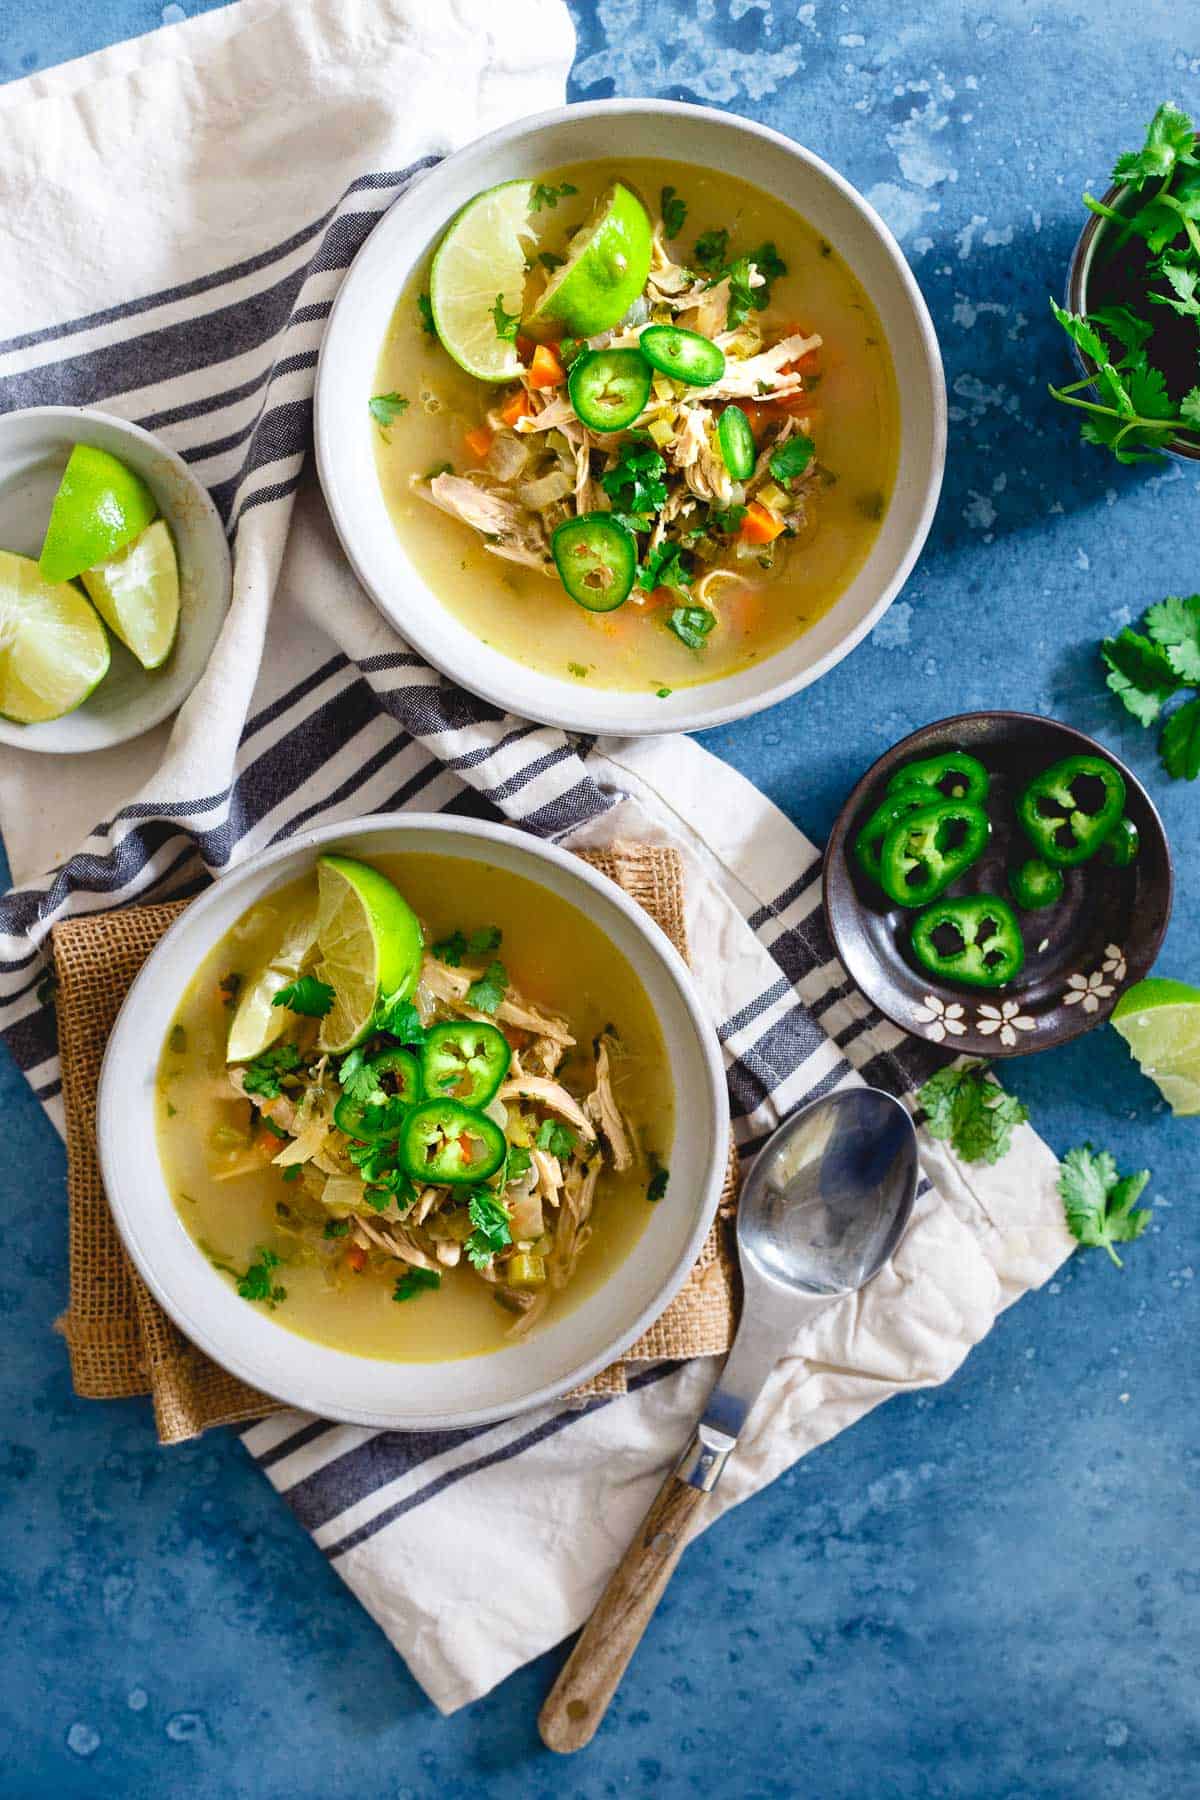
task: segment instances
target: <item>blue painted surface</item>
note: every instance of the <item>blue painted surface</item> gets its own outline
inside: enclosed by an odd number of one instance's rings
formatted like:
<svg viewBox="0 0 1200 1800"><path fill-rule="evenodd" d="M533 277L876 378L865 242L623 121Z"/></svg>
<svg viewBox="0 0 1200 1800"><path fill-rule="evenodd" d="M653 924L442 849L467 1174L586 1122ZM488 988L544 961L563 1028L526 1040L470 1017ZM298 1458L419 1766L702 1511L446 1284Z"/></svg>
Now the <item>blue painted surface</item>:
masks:
<svg viewBox="0 0 1200 1800"><path fill-rule="evenodd" d="M1007 1316L946 1388L891 1403L720 1524L690 1553L606 1726L587 1758L563 1765L539 1749L533 1719L560 1657L545 1658L448 1723L437 1717L368 1620L229 1437L161 1453L140 1403L100 1407L74 1401L50 1321L65 1299L62 1150L10 1063L0 1062L3 1362L0 1366L0 1793L26 1796L467 1796L727 1795L1005 1800L1084 1795L1139 1800L1195 1792L1200 1749L1195 1657L1200 1551L1193 1523L1200 1466L1195 1123L1169 1120L1110 1030L1006 1071L1058 1150L1089 1136L1154 1171L1155 1225L1118 1271L1088 1255ZM723 104L786 130L829 158L882 206L910 255L942 336L953 405L948 483L931 543L911 584L868 644L818 686L765 717L708 735L709 743L817 835L862 767L906 729L962 708L1007 705L1053 713L1102 736L1148 778L1179 855L1181 897L1161 968L1200 982L1200 793L1160 776L1150 740L1123 722L1096 675L1094 641L1163 593L1197 588L1195 471L1127 472L1082 449L1043 393L1066 359L1044 316L1080 222L1078 200L1167 93L1200 113L1200 67L1186 8L1141 4L1132 44L1125 0L959 5L708 0L591 0L574 6L581 41L571 94L647 93ZM10 78L157 24L163 10L145 0L100 0L90 9L0 0L0 78Z"/></svg>

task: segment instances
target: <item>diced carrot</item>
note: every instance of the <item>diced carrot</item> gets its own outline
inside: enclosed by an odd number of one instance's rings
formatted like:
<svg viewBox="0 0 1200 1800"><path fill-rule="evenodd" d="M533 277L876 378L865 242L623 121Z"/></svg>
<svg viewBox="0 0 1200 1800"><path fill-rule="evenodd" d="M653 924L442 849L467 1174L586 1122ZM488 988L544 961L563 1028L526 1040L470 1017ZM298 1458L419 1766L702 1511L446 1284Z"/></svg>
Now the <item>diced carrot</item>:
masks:
<svg viewBox="0 0 1200 1800"><path fill-rule="evenodd" d="M783 531L783 523L765 507L758 502L751 500L747 506L746 515L741 524L739 535L742 540L754 544L766 544L772 542Z"/></svg>
<svg viewBox="0 0 1200 1800"><path fill-rule="evenodd" d="M468 453L479 461L487 457L493 440L493 434L487 426L482 425L465 432L464 443Z"/></svg>
<svg viewBox="0 0 1200 1800"><path fill-rule="evenodd" d="M349 1268L356 1274L360 1274L364 1271L367 1260L367 1254L365 1249L358 1245L352 1245L345 1251L345 1260Z"/></svg>
<svg viewBox="0 0 1200 1800"><path fill-rule="evenodd" d="M532 387L539 389L553 387L562 383L565 378L565 372L557 354L552 346L543 343L534 350L528 378Z"/></svg>
<svg viewBox="0 0 1200 1800"><path fill-rule="evenodd" d="M500 407L500 416L507 426L514 427L520 419L528 415L532 409L528 394L522 386L516 390Z"/></svg>

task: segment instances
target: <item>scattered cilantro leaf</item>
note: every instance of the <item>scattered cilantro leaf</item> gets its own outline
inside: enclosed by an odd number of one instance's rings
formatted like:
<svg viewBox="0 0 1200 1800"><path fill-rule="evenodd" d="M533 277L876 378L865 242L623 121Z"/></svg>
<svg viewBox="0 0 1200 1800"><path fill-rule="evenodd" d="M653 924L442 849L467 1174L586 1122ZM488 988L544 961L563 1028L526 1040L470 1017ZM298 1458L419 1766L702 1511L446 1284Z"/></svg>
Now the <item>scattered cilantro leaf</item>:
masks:
<svg viewBox="0 0 1200 1800"><path fill-rule="evenodd" d="M727 260L730 234L727 229L711 229L700 236L695 242L692 260L698 268L710 275L718 276L723 272Z"/></svg>
<svg viewBox="0 0 1200 1800"><path fill-rule="evenodd" d="M487 967L483 975L471 984L466 993L466 1004L478 1010L490 1014L495 1014L504 998L508 983L508 974L504 963L494 959Z"/></svg>
<svg viewBox="0 0 1200 1800"><path fill-rule="evenodd" d="M286 1297L286 1289L273 1281L272 1272L280 1263L279 1255L269 1249L260 1247L246 1271L237 1280L237 1294L248 1301L266 1303L272 1311L276 1304Z"/></svg>
<svg viewBox="0 0 1200 1800"><path fill-rule="evenodd" d="M397 392L373 396L368 403L369 413L379 428L384 438L388 439L388 428L408 410L410 402Z"/></svg>
<svg viewBox="0 0 1200 1800"><path fill-rule="evenodd" d="M425 472L421 479L426 482L431 482L440 475L454 473L454 465L447 460L433 466Z"/></svg>
<svg viewBox="0 0 1200 1800"><path fill-rule="evenodd" d="M1158 717L1165 702L1178 688L1179 682L1164 649L1139 633L1127 627L1116 637L1103 640L1099 651L1108 670L1107 685L1134 717L1144 726L1152 724Z"/></svg>
<svg viewBox="0 0 1200 1800"><path fill-rule="evenodd" d="M253 1124L264 1130L279 1141L289 1141L289 1133L280 1126L268 1115L264 1112L255 1110Z"/></svg>
<svg viewBox="0 0 1200 1800"><path fill-rule="evenodd" d="M1176 779L1196 780L1200 773L1200 696L1189 701L1169 716L1164 727L1160 743L1161 758L1168 773Z"/></svg>
<svg viewBox="0 0 1200 1800"><path fill-rule="evenodd" d="M554 210L559 200L577 194L578 188L569 182L564 182L557 187L539 183L534 183L531 200L531 211L536 212L546 209Z"/></svg>
<svg viewBox="0 0 1200 1800"><path fill-rule="evenodd" d="M343 1092L354 1101L365 1101L376 1091L377 1083L376 1077L369 1071L367 1051L361 1045L351 1050L339 1065L338 1080Z"/></svg>
<svg viewBox="0 0 1200 1800"><path fill-rule="evenodd" d="M547 1119L541 1124L536 1139L536 1146L561 1160L569 1158L575 1149L577 1141L576 1135L565 1126L556 1120Z"/></svg>
<svg viewBox="0 0 1200 1800"><path fill-rule="evenodd" d="M271 1047L245 1065L243 1071L243 1085L245 1093L270 1098L278 1098L282 1092L281 1077L300 1068L302 1059L298 1046L289 1042L282 1042Z"/></svg>
<svg viewBox="0 0 1200 1800"><path fill-rule="evenodd" d="M508 1212L486 1188L476 1188L471 1194L468 1205L469 1218L475 1228L468 1237L464 1246L467 1257L476 1269L485 1268L495 1255L512 1242Z"/></svg>
<svg viewBox="0 0 1200 1800"><path fill-rule="evenodd" d="M622 444L616 464L600 477L600 483L616 510L631 514L645 514L657 511L665 504L667 496L665 460L654 443L632 437Z"/></svg>
<svg viewBox="0 0 1200 1800"><path fill-rule="evenodd" d="M664 1197L667 1191L669 1182L669 1170L655 1159L651 1174L646 1191L646 1200L651 1203L657 1203Z"/></svg>
<svg viewBox="0 0 1200 1800"><path fill-rule="evenodd" d="M708 514L708 527L725 535L737 535L747 514L747 506L738 504L723 508L711 507Z"/></svg>
<svg viewBox="0 0 1200 1800"><path fill-rule="evenodd" d="M404 1302L414 1299L424 1292L440 1288L442 1279L441 1275L438 1271L419 1267L411 1267L396 1282L392 1297L395 1302Z"/></svg>
<svg viewBox="0 0 1200 1800"><path fill-rule="evenodd" d="M809 467L815 452L815 446L812 440L802 434L796 434L771 452L768 462L770 473L779 484L786 487Z"/></svg>
<svg viewBox="0 0 1200 1800"><path fill-rule="evenodd" d="M688 207L673 186L663 186L660 197L664 236L670 241L680 234L686 221Z"/></svg>
<svg viewBox="0 0 1200 1800"><path fill-rule="evenodd" d="M506 1184L519 1180L529 1173L532 1161L530 1151L524 1145L510 1144L507 1155L505 1178Z"/></svg>
<svg viewBox="0 0 1200 1800"><path fill-rule="evenodd" d="M515 342L520 321L520 313L509 314L505 309L503 303L503 295L498 293L490 312L495 328L497 338L501 341Z"/></svg>
<svg viewBox="0 0 1200 1800"><path fill-rule="evenodd" d="M714 614L701 605L675 607L667 620L667 627L688 647L697 651L702 649L716 622Z"/></svg>
<svg viewBox="0 0 1200 1800"><path fill-rule="evenodd" d="M331 1218L325 1223L323 1234L324 1239L336 1239L348 1236L350 1229L350 1220L343 1218Z"/></svg>
<svg viewBox="0 0 1200 1800"><path fill-rule="evenodd" d="M663 686L656 689L654 694L659 698L665 698L670 697L673 691L671 688Z"/></svg>
<svg viewBox="0 0 1200 1800"><path fill-rule="evenodd" d="M645 563L638 568L636 579L639 587L650 593L661 586L687 600L693 578L683 563L680 544L665 540L648 557Z"/></svg>
<svg viewBox="0 0 1200 1800"><path fill-rule="evenodd" d="M570 674L579 679L585 679L589 672L587 666L570 660L567 664L567 669Z"/></svg>
<svg viewBox="0 0 1200 1800"><path fill-rule="evenodd" d="M1170 596L1149 608L1146 614L1147 631L1156 644L1162 646L1171 669L1181 681L1200 685L1200 593L1185 597Z"/></svg>
<svg viewBox="0 0 1200 1800"><path fill-rule="evenodd" d="M282 1169L281 1174L283 1181L290 1183L294 1182L300 1179L303 1173L303 1165L299 1164L292 1164Z"/></svg>
<svg viewBox="0 0 1200 1800"><path fill-rule="evenodd" d="M1117 1267L1123 1266L1113 1244L1135 1240L1144 1232L1152 1216L1149 1209L1133 1210L1151 1176L1147 1169L1121 1178L1114 1159L1109 1151L1094 1152L1090 1143L1070 1150L1063 1160L1058 1186L1064 1205L1067 1227L1081 1245L1104 1248Z"/></svg>
<svg viewBox="0 0 1200 1800"><path fill-rule="evenodd" d="M464 957L469 954L481 954L498 948L502 941L502 931L494 925L478 928L469 934L457 930L448 937L432 946L432 952L437 958L452 967L459 967Z"/></svg>
<svg viewBox="0 0 1200 1800"><path fill-rule="evenodd" d="M403 1045L418 1045L424 1042L427 1034L416 1005L409 999L400 997L397 993L390 996L381 996L377 1003L372 1029L386 1033L396 1039Z"/></svg>
<svg viewBox="0 0 1200 1800"><path fill-rule="evenodd" d="M275 994L272 1000L272 1007L284 1007L296 1014L311 1017L324 1017L334 1004L335 992L332 986L310 975L305 975L286 985Z"/></svg>
<svg viewBox="0 0 1200 1800"><path fill-rule="evenodd" d="M425 334L436 340L438 335L434 320L430 295L424 292L417 295L417 308L422 329Z"/></svg>
<svg viewBox="0 0 1200 1800"><path fill-rule="evenodd" d="M1017 1098L1006 1093L988 1072L982 1061L941 1069L918 1090L917 1099L925 1115L925 1126L932 1138L947 1141L965 1162L997 1163L1008 1153L1014 1128L1028 1119L1028 1110Z"/></svg>
<svg viewBox="0 0 1200 1800"><path fill-rule="evenodd" d="M222 997L222 1004L227 1008L232 1009L238 1000L243 983L243 976L234 970L223 977L218 985L218 989Z"/></svg>
<svg viewBox="0 0 1200 1800"><path fill-rule="evenodd" d="M549 251L538 252L537 261L548 273L553 273L556 269L565 265L567 258L560 254Z"/></svg>

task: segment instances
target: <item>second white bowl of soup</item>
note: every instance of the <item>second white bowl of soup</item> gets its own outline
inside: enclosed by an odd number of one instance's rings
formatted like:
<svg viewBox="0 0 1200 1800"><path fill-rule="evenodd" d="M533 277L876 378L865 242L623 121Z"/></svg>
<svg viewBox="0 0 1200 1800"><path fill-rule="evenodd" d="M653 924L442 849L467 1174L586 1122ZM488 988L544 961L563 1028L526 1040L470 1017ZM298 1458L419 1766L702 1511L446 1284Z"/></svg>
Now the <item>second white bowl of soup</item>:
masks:
<svg viewBox="0 0 1200 1800"><path fill-rule="evenodd" d="M257 1388L329 1417L410 1429L499 1418L555 1396L611 1361L667 1303L699 1252L722 1178L728 1115L718 1053L680 959L635 905L576 859L492 827L422 817L326 829L227 876L190 908L155 951L130 993L112 1038L101 1080L98 1137L106 1190L127 1246L156 1296L190 1339Z"/></svg>
<svg viewBox="0 0 1200 1800"><path fill-rule="evenodd" d="M318 369L316 439L320 475L340 538L361 580L397 628L438 667L500 706L573 729L636 734L713 725L771 704L830 669L874 624L905 581L931 524L945 460L944 381L933 328L911 272L883 223L856 191L818 158L770 130L705 109L643 100L581 105L506 128L446 160L391 209L359 254L336 301ZM633 297L619 322L605 330L602 285L615 267ZM574 304L556 304L553 289L572 276ZM597 279L579 281L579 266L594 252Z"/></svg>

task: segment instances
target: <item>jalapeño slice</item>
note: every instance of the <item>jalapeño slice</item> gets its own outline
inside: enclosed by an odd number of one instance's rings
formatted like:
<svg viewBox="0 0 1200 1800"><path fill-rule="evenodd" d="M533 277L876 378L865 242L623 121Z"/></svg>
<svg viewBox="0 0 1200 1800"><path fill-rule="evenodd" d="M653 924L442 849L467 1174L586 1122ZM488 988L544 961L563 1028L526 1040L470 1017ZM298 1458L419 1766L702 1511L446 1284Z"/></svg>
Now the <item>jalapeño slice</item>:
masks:
<svg viewBox="0 0 1200 1800"><path fill-rule="evenodd" d="M562 585L571 598L590 612L610 612L624 603L634 584L637 565L637 546L633 535L608 512L591 512L561 523L552 533L551 550Z"/></svg>
<svg viewBox="0 0 1200 1800"><path fill-rule="evenodd" d="M626 348L586 352L571 364L568 380L568 393L573 408L583 424L597 432L614 432L630 426L642 412L649 397L652 377L651 366L637 349Z"/></svg>

